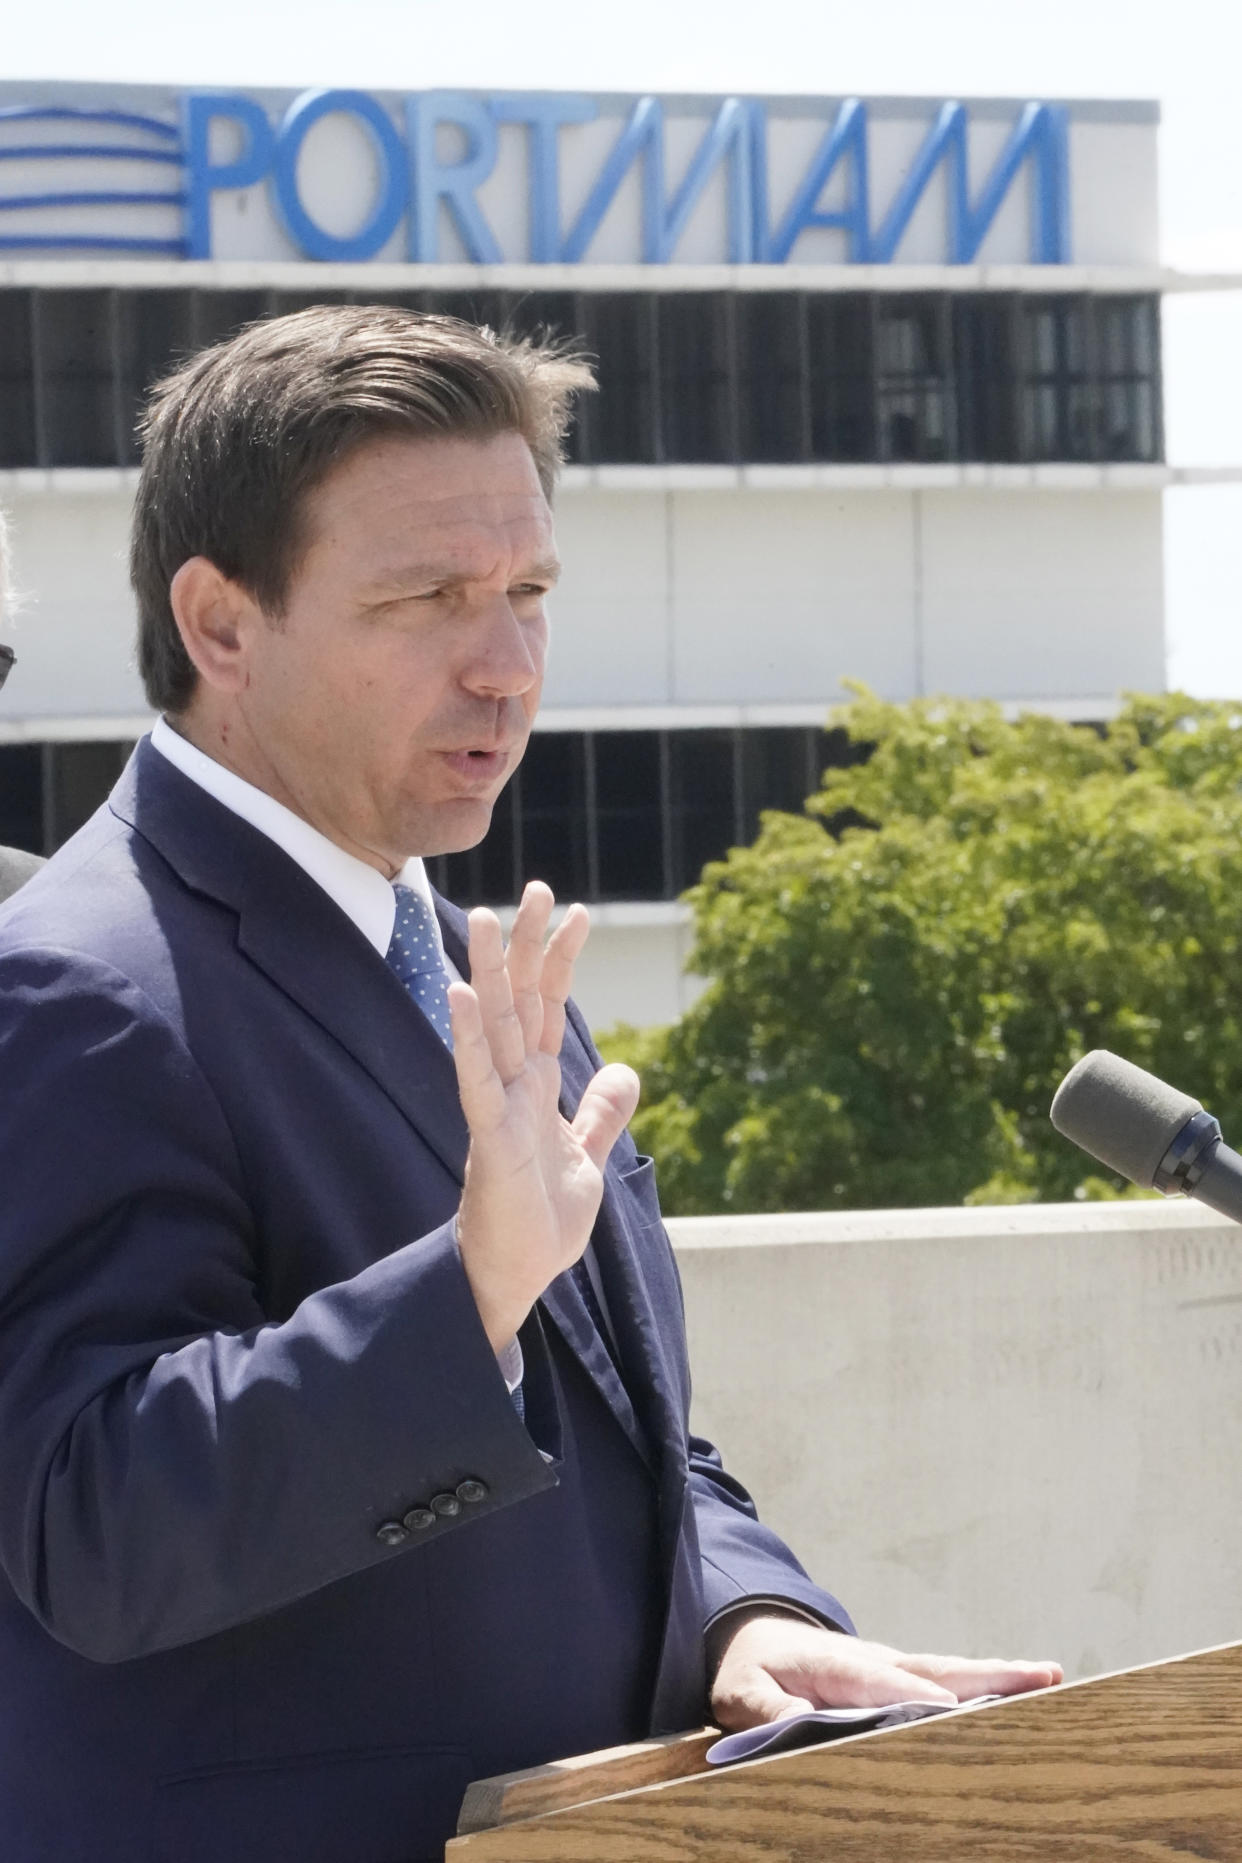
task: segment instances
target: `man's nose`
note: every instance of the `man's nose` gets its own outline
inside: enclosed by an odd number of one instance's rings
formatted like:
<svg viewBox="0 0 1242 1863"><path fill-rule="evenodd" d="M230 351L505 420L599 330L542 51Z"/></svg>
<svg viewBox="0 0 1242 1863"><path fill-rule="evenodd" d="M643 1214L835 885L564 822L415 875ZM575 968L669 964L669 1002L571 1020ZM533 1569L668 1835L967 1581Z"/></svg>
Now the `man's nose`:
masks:
<svg viewBox="0 0 1242 1863"><path fill-rule="evenodd" d="M464 683L473 691L493 697L517 697L530 690L542 676L546 630L542 620L537 624L520 620L506 595L489 604L485 620L475 635L474 650L463 673Z"/></svg>

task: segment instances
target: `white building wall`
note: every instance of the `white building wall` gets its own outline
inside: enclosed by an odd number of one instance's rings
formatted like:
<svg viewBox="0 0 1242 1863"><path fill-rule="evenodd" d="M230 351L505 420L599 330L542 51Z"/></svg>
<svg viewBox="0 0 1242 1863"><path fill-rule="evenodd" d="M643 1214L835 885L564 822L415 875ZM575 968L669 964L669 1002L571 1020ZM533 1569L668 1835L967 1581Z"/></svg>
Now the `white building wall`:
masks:
<svg viewBox="0 0 1242 1863"><path fill-rule="evenodd" d="M855 1614L862 1633L906 1648L1061 1660L1073 1678L1242 1637L1237 1525L1242 1516L1242 1230L1181 1199L1144 1203L684 1220L670 1224L685 1288L698 1428L722 1448L727 1465L753 1490L763 1515Z"/></svg>
<svg viewBox="0 0 1242 1863"><path fill-rule="evenodd" d="M1122 690L1163 687L1161 518L1159 490L909 489L872 490L567 490L558 502L557 529L566 571L553 608L554 646L544 703L549 723L560 708L605 714L618 708L774 705L825 710L842 698L841 679L859 678L885 697L903 700L924 692L1111 705ZM124 720L121 736L144 708L133 660L133 623L125 560L131 492L119 474L75 474L84 490L8 490L17 581L28 597L13 630L22 670L6 692L2 730L39 732L39 720Z"/></svg>
<svg viewBox="0 0 1242 1863"><path fill-rule="evenodd" d="M110 720L130 720L147 712L134 661L134 611L126 564L131 493L120 486L121 474L83 473L80 478L91 488L79 492L11 491L3 494L12 529L13 574L19 597L16 615L5 622L5 637L14 646L21 664L5 691L0 731L13 736L21 728L39 737L46 722L92 720L106 731ZM123 727L107 732L122 737Z"/></svg>
<svg viewBox="0 0 1242 1863"><path fill-rule="evenodd" d="M1122 690L1157 691L1165 688L1162 537L1159 492L1103 491L1096 494L1043 490L1024 494L934 491L918 494L921 562L922 690L972 696L1003 696L1017 700L1062 697L1115 698Z"/></svg>
<svg viewBox="0 0 1242 1863"><path fill-rule="evenodd" d="M842 678L860 679L890 699L940 692L1003 699L1113 702L1122 690L1164 687L1161 495L1158 490L890 490L571 491L562 495L556 521L566 572L555 606L556 638L544 707L754 704L829 705L840 701Z"/></svg>

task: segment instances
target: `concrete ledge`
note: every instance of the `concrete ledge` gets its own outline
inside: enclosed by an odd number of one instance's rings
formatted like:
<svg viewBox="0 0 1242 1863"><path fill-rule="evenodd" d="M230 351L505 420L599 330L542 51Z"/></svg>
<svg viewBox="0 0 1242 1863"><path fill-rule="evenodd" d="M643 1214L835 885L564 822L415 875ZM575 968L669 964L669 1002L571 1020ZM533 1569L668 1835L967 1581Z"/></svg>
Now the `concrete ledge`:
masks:
<svg viewBox="0 0 1242 1863"><path fill-rule="evenodd" d="M1181 1200L685 1219L669 1223L684 1283L695 1381L695 1421L812 1571L851 1607L863 1632L902 1647L1061 1658L1071 1675L1092 1674L1231 1640L1242 1634L1238 1540L1242 1509L1242 1228Z"/></svg>
<svg viewBox="0 0 1242 1863"><path fill-rule="evenodd" d="M1146 1236L1217 1231L1236 1236L1238 1226L1205 1207L1182 1199L1153 1198L1133 1201L882 1210L841 1213L820 1212L669 1218L667 1227L678 1254L702 1250L757 1249L792 1246L983 1239L1124 1234Z"/></svg>

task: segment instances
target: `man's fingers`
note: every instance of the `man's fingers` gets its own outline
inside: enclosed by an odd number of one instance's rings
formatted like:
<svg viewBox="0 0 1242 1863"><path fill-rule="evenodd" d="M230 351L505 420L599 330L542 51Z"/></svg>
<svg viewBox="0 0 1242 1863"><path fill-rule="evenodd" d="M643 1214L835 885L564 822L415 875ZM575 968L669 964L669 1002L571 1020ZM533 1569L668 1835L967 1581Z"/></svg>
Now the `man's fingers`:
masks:
<svg viewBox="0 0 1242 1863"><path fill-rule="evenodd" d="M462 1109L472 1136L491 1131L503 1121L506 1105L505 1088L494 1065L491 1045L488 1041L476 992L469 984L455 982L449 985L448 1000L454 1047L453 1054Z"/></svg>
<svg viewBox="0 0 1242 1863"><path fill-rule="evenodd" d="M987 1694L1014 1694L1059 1685L1063 1678L1061 1665L1053 1661L1034 1662L993 1659L967 1659L923 1654L901 1657L902 1666L911 1672L940 1683L952 1691L959 1700L971 1700Z"/></svg>
<svg viewBox="0 0 1242 1863"><path fill-rule="evenodd" d="M485 908L476 908L469 914L469 953L472 987L478 1001L483 1031L491 1050L492 1059L502 1081L507 1085L520 1071L527 1055L521 1022L515 1006L500 925L494 913Z"/></svg>
<svg viewBox="0 0 1242 1863"><path fill-rule="evenodd" d="M954 1691L910 1668L894 1665L881 1665L864 1669L852 1691L850 1705L877 1708L907 1701L922 1702L949 1707L955 1705L959 1698ZM833 1687L839 1693L839 1683Z"/></svg>
<svg viewBox="0 0 1242 1863"><path fill-rule="evenodd" d="M539 985L543 1008L543 1025L539 1045L544 1052L558 1055L564 1037L565 1005L572 991L574 965L586 942L590 928L589 914L583 905L576 903L571 906L547 943Z"/></svg>
<svg viewBox="0 0 1242 1863"><path fill-rule="evenodd" d="M603 1067L591 1080L583 1094L572 1124L572 1130L594 1165L602 1171L612 1148L637 1106L640 1091L638 1077L631 1068L619 1063L613 1063Z"/></svg>
<svg viewBox="0 0 1242 1863"><path fill-rule="evenodd" d="M505 956L514 1005L521 1025L526 1048L530 1052L540 1045L544 1016L540 987L545 955L544 946L555 897L543 881L532 881L525 887L511 931Z"/></svg>

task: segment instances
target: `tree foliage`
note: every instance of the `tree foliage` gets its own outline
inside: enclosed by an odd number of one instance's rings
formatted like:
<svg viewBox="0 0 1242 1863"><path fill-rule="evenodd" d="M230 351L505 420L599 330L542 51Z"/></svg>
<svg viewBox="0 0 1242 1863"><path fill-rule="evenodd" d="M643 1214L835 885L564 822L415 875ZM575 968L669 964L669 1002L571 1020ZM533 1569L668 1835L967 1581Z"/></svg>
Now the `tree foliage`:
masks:
<svg viewBox="0 0 1242 1863"><path fill-rule="evenodd" d="M664 1205L680 1213L936 1205L1115 1194L1116 1188L1048 1124L1049 1101L1068 1067L1088 1049L1108 1047L1195 1094L1236 1134L1242 1123L1242 708L1173 696L1132 699L1104 733L1032 714L1007 723L997 707L975 702L884 703L863 691L834 718L869 758L828 772L803 815L767 814L755 843L708 867L689 895L696 935L689 966L709 980L704 994L678 1024L657 1031L616 1030L606 1052L638 1066L645 1087L634 1135L659 1161Z"/></svg>

